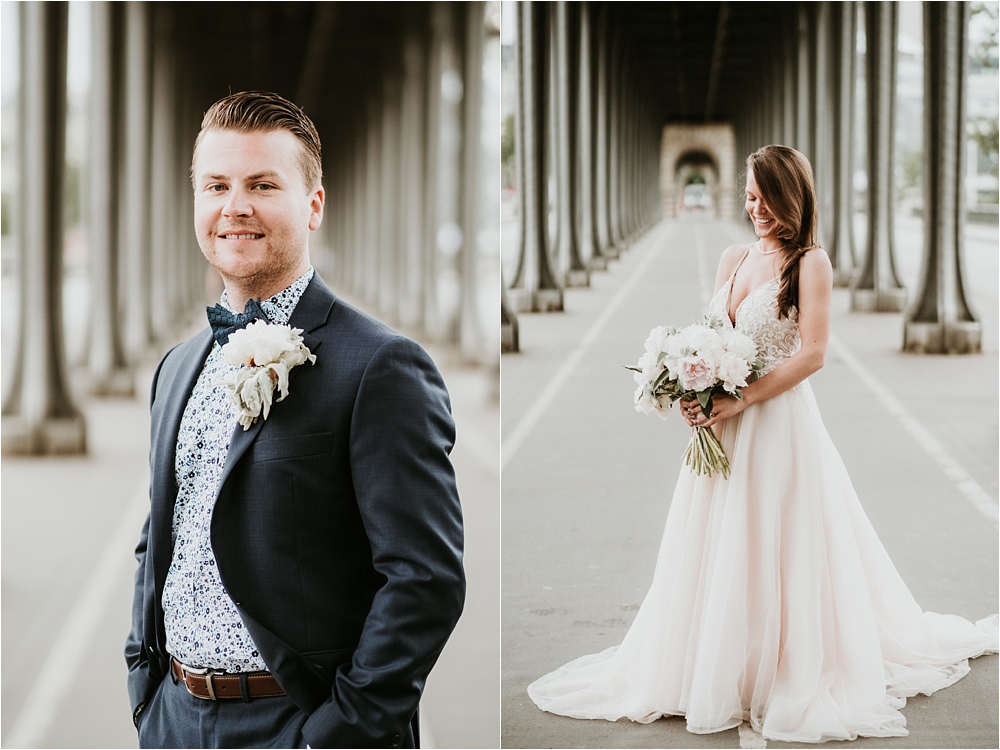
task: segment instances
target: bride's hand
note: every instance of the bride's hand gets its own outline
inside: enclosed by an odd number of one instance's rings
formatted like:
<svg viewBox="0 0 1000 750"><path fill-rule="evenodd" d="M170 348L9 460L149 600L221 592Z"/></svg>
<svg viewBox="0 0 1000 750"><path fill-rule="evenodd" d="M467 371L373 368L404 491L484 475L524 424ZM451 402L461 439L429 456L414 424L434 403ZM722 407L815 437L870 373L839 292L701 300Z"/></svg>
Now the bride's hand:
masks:
<svg viewBox="0 0 1000 750"><path fill-rule="evenodd" d="M747 407L745 401L728 395L717 395L713 395L711 417L705 417L697 402L693 402L695 408L690 415L684 411L685 418L689 420L689 426L710 427L723 420L737 415Z"/></svg>
<svg viewBox="0 0 1000 750"><path fill-rule="evenodd" d="M704 420L704 416L699 403L696 399L691 401L681 401L681 414L688 426L692 428L697 425L699 419Z"/></svg>

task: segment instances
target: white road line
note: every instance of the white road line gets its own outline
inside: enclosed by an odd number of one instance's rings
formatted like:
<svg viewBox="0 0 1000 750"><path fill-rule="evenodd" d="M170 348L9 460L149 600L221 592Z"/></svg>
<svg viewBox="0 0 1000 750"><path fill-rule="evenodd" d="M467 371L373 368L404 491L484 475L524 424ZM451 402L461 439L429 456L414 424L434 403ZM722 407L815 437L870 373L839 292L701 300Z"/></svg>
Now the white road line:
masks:
<svg viewBox="0 0 1000 750"><path fill-rule="evenodd" d="M95 631L108 611L107 603L120 579L119 573L128 559L124 552L135 547L148 507L148 481L132 496L138 498L129 504L95 569L81 592L40 668L10 731L4 738L3 746L14 748L39 747L55 717L60 712L63 699L73 685L84 656L90 652L89 645Z"/></svg>
<svg viewBox="0 0 1000 750"><path fill-rule="evenodd" d="M750 748L757 749L766 748L767 744L765 738L751 727L749 723L743 722L738 727L740 748Z"/></svg>
<svg viewBox="0 0 1000 750"><path fill-rule="evenodd" d="M895 397L837 338L831 335L829 345L834 351L878 399L881 404L903 427L966 498L974 508L995 525L1000 521L1000 510L992 497L950 454L947 450Z"/></svg>
<svg viewBox="0 0 1000 750"><path fill-rule="evenodd" d="M662 239L667 230L677 225L662 220L661 223L640 242L652 245L647 254L636 267L627 281L619 290L610 303L582 338L577 346L551 380L540 396L529 407L520 421L501 444L501 470L514 457L551 403L573 373L583 355L595 340L608 321L632 290L644 276L646 270L658 256L667 243Z"/></svg>

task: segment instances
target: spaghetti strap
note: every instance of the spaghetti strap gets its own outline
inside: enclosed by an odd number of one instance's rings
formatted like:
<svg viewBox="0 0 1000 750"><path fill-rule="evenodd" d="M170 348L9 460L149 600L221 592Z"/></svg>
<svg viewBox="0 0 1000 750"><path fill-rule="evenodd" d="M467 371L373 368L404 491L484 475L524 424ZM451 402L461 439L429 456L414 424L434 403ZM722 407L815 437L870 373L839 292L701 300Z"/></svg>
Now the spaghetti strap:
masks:
<svg viewBox="0 0 1000 750"><path fill-rule="evenodd" d="M726 313L732 325L736 325L731 310L731 303L733 288L733 282L735 277L749 253L754 243L751 243L747 248L739 262L727 281L729 286L727 294L725 307Z"/></svg>

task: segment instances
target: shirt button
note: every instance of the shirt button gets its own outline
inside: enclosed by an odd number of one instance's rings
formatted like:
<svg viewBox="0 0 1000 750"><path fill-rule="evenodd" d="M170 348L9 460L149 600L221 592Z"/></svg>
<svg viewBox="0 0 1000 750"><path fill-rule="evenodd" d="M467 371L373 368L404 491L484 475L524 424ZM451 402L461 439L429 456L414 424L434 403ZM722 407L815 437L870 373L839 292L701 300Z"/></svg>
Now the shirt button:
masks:
<svg viewBox="0 0 1000 750"><path fill-rule="evenodd" d="M393 736L391 740L390 747L396 748L400 746L401 738L399 734Z"/></svg>

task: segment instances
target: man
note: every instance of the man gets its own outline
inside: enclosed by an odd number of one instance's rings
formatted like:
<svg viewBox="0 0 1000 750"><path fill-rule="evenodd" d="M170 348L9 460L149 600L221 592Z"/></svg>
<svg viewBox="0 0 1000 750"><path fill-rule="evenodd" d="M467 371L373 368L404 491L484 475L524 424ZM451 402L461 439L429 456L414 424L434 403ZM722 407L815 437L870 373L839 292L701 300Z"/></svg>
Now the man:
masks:
<svg viewBox="0 0 1000 750"><path fill-rule="evenodd" d="M297 106L273 94L250 92L223 98L207 111L194 150L195 226L201 250L226 284L220 307L208 310L213 326L167 353L157 369L151 391L151 508L138 544L132 628L125 649L133 717L142 747L417 747L417 705L425 681L461 613L464 597L461 511L449 455L455 435L447 392L435 366L420 347L336 298L310 266L309 235L321 225L325 195L321 183L320 143L314 125ZM248 368L231 364L222 345L266 328L295 339L284 325L298 330L312 360L301 356L266 410L250 399L248 419L233 397L233 380Z"/></svg>

